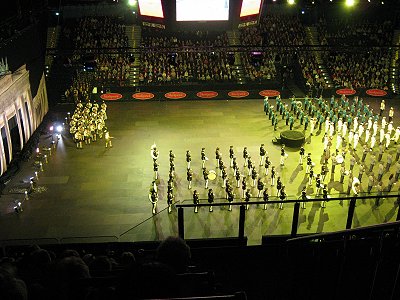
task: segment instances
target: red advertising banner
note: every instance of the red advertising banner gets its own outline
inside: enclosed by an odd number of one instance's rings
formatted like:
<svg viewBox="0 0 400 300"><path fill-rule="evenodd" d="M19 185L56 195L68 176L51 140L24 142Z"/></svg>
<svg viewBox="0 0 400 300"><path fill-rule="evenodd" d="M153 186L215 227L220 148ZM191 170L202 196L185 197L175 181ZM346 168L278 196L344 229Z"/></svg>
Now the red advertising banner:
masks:
<svg viewBox="0 0 400 300"><path fill-rule="evenodd" d="M280 93L280 92L276 90L263 90L259 92L259 95L262 96L275 97L281 94Z"/></svg>
<svg viewBox="0 0 400 300"><path fill-rule="evenodd" d="M123 96L121 94L117 93L105 93L107 94L103 94L99 97L102 99L108 101L113 101L121 99Z"/></svg>
<svg viewBox="0 0 400 300"><path fill-rule="evenodd" d="M382 97L387 95L387 92L383 90L379 89L368 89L366 92L367 95L377 97Z"/></svg>
<svg viewBox="0 0 400 300"><path fill-rule="evenodd" d="M145 92L139 92L134 94L133 93L132 98L139 100L148 100L154 98L155 95L153 93Z"/></svg>
<svg viewBox="0 0 400 300"><path fill-rule="evenodd" d="M249 96L249 92L247 91L238 90L234 91L230 91L227 95L233 98L241 98Z"/></svg>
<svg viewBox="0 0 400 300"><path fill-rule="evenodd" d="M164 95L164 96L169 99L182 99L186 97L187 95L186 93L182 92L169 92Z"/></svg>
<svg viewBox="0 0 400 300"><path fill-rule="evenodd" d="M336 90L336 94L341 95L354 95L356 92L356 90L347 88L343 88L343 89Z"/></svg>
<svg viewBox="0 0 400 300"><path fill-rule="evenodd" d="M206 99L214 98L218 96L218 92L212 91L201 91L201 92L196 93L197 97L201 98Z"/></svg>

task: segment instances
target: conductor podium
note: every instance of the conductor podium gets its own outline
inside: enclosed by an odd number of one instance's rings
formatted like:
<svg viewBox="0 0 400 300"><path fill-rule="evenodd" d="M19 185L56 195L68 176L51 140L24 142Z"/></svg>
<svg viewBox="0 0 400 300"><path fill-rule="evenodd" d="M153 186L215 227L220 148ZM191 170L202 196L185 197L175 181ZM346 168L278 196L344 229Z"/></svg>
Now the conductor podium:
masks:
<svg viewBox="0 0 400 300"><path fill-rule="evenodd" d="M281 141L280 142L288 147L294 148L298 148L302 146L305 142L305 136L302 132L298 131L291 130L287 130L280 133L280 137Z"/></svg>

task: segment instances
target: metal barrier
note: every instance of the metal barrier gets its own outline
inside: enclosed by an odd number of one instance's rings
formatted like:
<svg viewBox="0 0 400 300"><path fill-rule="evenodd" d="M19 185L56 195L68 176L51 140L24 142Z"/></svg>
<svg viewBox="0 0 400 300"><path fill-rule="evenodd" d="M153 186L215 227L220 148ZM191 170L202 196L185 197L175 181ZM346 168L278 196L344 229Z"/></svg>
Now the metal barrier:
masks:
<svg viewBox="0 0 400 300"><path fill-rule="evenodd" d="M294 208L292 220L291 232L290 236L293 238L297 236L297 233L300 208L300 203L306 202L317 202L328 201L325 199L318 198L303 200L297 199L298 200L270 201L266 202L262 201L248 202L215 203L183 204L177 204L178 212L178 232L180 237L184 239L184 208L207 207L214 206L212 207L227 206L240 206L240 212L238 228L238 238L244 238L244 229L246 217L246 211L245 207L248 205L273 204L278 204L282 203L286 204L290 203L294 203ZM329 201L350 201L347 214L346 229L351 229L354 214L357 201L369 199L373 199L380 200L386 198L397 199L397 207L400 203L400 195L397 194L393 195L379 195L361 196L345 198L341 197L337 198L329 198ZM396 221L400 221L400 208L398 210ZM200 199L206 201L208 199Z"/></svg>

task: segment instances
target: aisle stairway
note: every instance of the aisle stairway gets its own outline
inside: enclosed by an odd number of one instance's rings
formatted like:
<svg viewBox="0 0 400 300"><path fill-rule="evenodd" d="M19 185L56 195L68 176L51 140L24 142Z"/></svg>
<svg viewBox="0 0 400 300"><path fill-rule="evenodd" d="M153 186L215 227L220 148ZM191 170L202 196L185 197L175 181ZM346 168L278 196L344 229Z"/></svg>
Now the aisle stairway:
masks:
<svg viewBox="0 0 400 300"><path fill-rule="evenodd" d="M392 51L390 67L390 83L391 89L393 93L398 94L400 93L399 86L399 80L400 82L399 73L399 61L400 49L395 47ZM392 44L398 46L400 46L400 30L395 30L393 36Z"/></svg>
<svg viewBox="0 0 400 300"><path fill-rule="evenodd" d="M235 72L236 74L237 82L240 84L244 84L246 83L244 71L241 61L241 53L237 51L234 51L234 54L235 62L232 68ZM240 45L240 34L239 30L235 29L236 30L231 30L227 31L228 40L231 47L238 46Z"/></svg>
<svg viewBox="0 0 400 300"><path fill-rule="evenodd" d="M320 51L312 51L315 56L319 69L321 72L323 76L328 87L333 87L333 83L329 73L326 66L325 65L321 55L323 53ZM316 27L306 27L305 30L307 38L308 43L313 46L319 46L319 42L318 37L319 35L317 30ZM321 50L317 47L313 48L316 50Z"/></svg>
<svg viewBox="0 0 400 300"><path fill-rule="evenodd" d="M55 26L57 27L49 27L47 31L47 36L46 49L56 49L58 45L58 42L60 30L60 26ZM46 55L45 58L45 62L46 70L49 70L51 67L54 59L54 55Z"/></svg>
<svg viewBox="0 0 400 300"><path fill-rule="evenodd" d="M128 46L133 49L132 52L135 60L131 66L129 74L129 85L132 86L138 86L139 84L140 62L140 52L139 52L141 44L141 27L136 25L132 26L126 26L125 32L128 37Z"/></svg>
<svg viewBox="0 0 400 300"><path fill-rule="evenodd" d="M47 91L50 105L53 105L57 103L66 103L65 91L69 86L71 84L71 80L73 76L73 69L64 67L64 61L59 57L55 60L56 56L55 55L61 46L60 37L61 33L61 29L60 25L55 27L49 27L47 30L46 52L45 59L45 73L47 84Z"/></svg>

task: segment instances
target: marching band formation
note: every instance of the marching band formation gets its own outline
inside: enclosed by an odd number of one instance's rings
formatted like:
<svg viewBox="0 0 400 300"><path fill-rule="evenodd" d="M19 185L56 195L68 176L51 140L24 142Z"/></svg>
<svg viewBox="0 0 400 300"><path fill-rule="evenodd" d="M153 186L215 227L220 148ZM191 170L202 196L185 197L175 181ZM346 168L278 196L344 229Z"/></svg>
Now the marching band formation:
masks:
<svg viewBox="0 0 400 300"><path fill-rule="evenodd" d="M329 199L329 195L327 175L330 171L332 182L337 167L340 168L340 183L344 183L345 175L349 178L346 194L358 195L361 190L361 182L368 180L367 193L371 193L372 189L376 188L377 193L385 191L389 193L400 178L400 145L398 145L400 134L400 127L393 124L394 108L390 108L387 121L384 115L386 103L382 100L379 113L375 114L368 104L364 104L362 99L356 96L351 100L344 96L336 100L333 95L330 100L325 100L321 97L315 99L306 97L303 101L298 101L293 97L289 99L290 106L282 101L279 95L275 100L276 109L270 104L267 96L264 100L264 112L272 122L272 126L276 131L279 118L285 121L290 130L304 126L303 132L312 136L322 133L323 155L316 161L321 162L321 171L316 173L311 151L306 155L305 147L300 148L299 165L306 164L305 172L306 184L300 187L302 189L299 198L303 200L309 199L311 190L314 197L322 198L321 207L326 207L326 203ZM197 176L204 179L204 187L207 191L207 200L211 205L216 198L213 188L209 188L209 182L219 178L221 188L225 191L223 197L230 205L237 196L249 204L251 198L263 198L265 210L273 187L276 192L272 195L282 201L287 199L286 188L270 158L263 143L260 147L258 164L254 162L246 146L242 150L243 169L238 161L232 145L228 151L229 160L224 162L222 152L218 146L215 151L215 171L207 163L206 149L202 148L200 152L201 168ZM158 165L159 152L155 144L151 148L151 156L153 160L154 180L149 191L149 199L153 206L153 213L156 213L156 206L159 199L158 190ZM167 194L168 213L172 211L172 207L176 185L175 176L175 156L171 150L169 155L170 159L170 167ZM188 189L191 190L194 173L191 167L192 157L190 150L186 150L186 156ZM282 145L279 164L282 169L288 156L285 150L285 145ZM193 203L198 205L200 201L198 189L193 189ZM385 188L382 179L384 174L393 171ZM354 169L354 165L358 165L358 176ZM307 203L303 202L301 207L305 209ZM198 212L199 207L195 206L194 212ZM346 166L346 156L350 157ZM253 196L252 189L258 191ZM283 209L283 201L278 208ZM228 210L232 211L232 206L228 205ZM363 155L356 155L361 150ZM210 205L209 212L214 211ZM375 207L379 206L378 200ZM246 204L246 210L250 205ZM396 154L392 155L394 149ZM369 163L367 168L367 159Z"/></svg>
<svg viewBox="0 0 400 300"><path fill-rule="evenodd" d="M78 149L83 149L83 145L89 145L93 142L96 142L98 138L102 139L104 135L105 144L105 148L112 147L111 137L106 125L107 115L107 106L104 102L99 106L98 102L93 103L89 101L85 105L80 102L77 104L74 112L69 121L70 131L73 137L75 142Z"/></svg>

